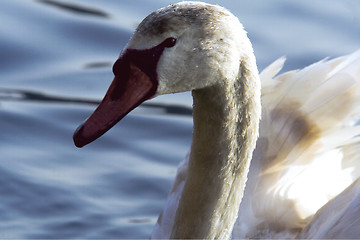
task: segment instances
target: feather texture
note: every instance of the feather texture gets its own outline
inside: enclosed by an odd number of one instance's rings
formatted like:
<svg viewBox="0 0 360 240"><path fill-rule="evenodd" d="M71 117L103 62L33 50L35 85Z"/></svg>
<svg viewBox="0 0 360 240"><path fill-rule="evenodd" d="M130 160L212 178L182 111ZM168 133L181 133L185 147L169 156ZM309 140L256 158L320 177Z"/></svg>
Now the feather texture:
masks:
<svg viewBox="0 0 360 240"><path fill-rule="evenodd" d="M329 201L338 195L360 177L359 148L359 142L360 127L356 125L359 117L360 85L360 50L350 55L334 59L330 61L324 60L311 65L301 70L287 72L276 77L284 62L284 58L278 59L261 73L262 87L262 102L263 108L259 139L250 170L244 197L240 207L238 219L233 234L233 238L262 237L296 237L306 225L311 229L311 221L315 213ZM337 209L324 207L321 214L317 215L317 222L327 222L328 210L337 212ZM340 197L338 201L334 198L332 205L341 210L345 199ZM348 199L350 205L359 204L359 200ZM320 230L325 233L330 230L325 223ZM358 184L353 184L354 190L346 190L350 192L358 192ZM349 235L327 235L322 236L345 237Z"/></svg>
<svg viewBox="0 0 360 240"><path fill-rule="evenodd" d="M233 230L232 238L286 237L293 238L297 236L303 238L346 238L359 235L359 226L360 192L360 166L359 162L360 148L359 142L360 126L356 125L359 118L360 84L360 51L330 61L322 60L301 70L287 72L277 76L286 60L281 57L261 72L263 113L260 128L260 135L251 165L244 196L239 211L239 216ZM169 236L168 232L171 228L187 172L188 157L179 166L178 172L166 206L159 219L153 234L154 239Z"/></svg>
<svg viewBox="0 0 360 240"><path fill-rule="evenodd" d="M301 70L287 72L275 77L280 71L286 59L281 57L261 72L263 113L260 128L260 135L251 165L244 196L240 206L239 215L233 231L233 238L285 237L318 238L345 238L359 235L358 220L360 205L360 179L360 166L359 162L360 148L359 142L360 126L356 125L359 118L360 84L360 50L352 54L329 61L323 60ZM170 230L187 174L188 157L179 166L178 172L166 206L159 219L153 234L154 239L170 235L165 231Z"/></svg>

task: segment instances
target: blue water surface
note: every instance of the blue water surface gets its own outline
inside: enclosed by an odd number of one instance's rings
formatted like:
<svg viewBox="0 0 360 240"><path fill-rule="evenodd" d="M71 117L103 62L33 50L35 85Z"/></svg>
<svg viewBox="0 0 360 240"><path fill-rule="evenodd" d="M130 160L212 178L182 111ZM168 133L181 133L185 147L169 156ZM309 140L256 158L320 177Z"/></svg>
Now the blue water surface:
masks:
<svg viewBox="0 0 360 240"><path fill-rule="evenodd" d="M105 92L113 78L111 67L139 22L152 11L177 1L161 0L154 1L136 0L62 0L1 0L0 5L0 238L148 238L165 201L178 164L185 156L191 143L192 120L188 110L191 106L191 94L185 93L160 97L151 101L152 106L144 105L130 114L103 137L82 149L77 149L72 143L72 135L77 126L90 115ZM279 57L288 56L285 70L303 67L328 56L334 57L352 52L360 48L360 2L356 0L283 1L279 0L269 1L260 0L250 1L213 0L208 2L226 7L239 17L253 43L260 70Z"/></svg>

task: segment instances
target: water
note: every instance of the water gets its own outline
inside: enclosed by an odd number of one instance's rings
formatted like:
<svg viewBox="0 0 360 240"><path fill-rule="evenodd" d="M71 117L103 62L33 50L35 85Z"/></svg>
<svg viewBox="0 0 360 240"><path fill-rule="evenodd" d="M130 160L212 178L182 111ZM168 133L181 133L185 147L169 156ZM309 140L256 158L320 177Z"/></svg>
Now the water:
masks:
<svg viewBox="0 0 360 240"><path fill-rule="evenodd" d="M192 121L188 109L191 105L191 98L189 93L161 97L151 101L155 106L144 106L137 109L112 129L105 136L83 149L73 147L72 135L77 126L95 109L95 104L103 95L112 79L111 66L126 43L138 23L150 12L173 2L165 0L152 1L68 0L64 1L46 0L33 1L1 0L0 5L0 233L1 238L147 238L164 203L178 164L185 156L191 143ZM328 56L334 57L360 49L360 2L356 0L340 1L251 1L220 1L208 1L225 6L240 18L253 42L260 70L280 56L287 55L286 70L302 67ZM178 104L180 108L167 108Z"/></svg>

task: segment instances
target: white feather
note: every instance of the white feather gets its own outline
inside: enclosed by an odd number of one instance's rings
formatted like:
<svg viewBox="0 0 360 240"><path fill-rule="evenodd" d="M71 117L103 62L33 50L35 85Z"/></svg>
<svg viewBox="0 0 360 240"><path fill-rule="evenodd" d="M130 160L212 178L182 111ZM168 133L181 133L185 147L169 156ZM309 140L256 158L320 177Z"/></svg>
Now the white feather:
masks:
<svg viewBox="0 0 360 240"><path fill-rule="evenodd" d="M324 60L298 71L287 72L276 77L285 62L285 58L278 59L261 73L262 87L263 114L260 130L260 136L252 161L244 197L239 210L239 217L233 230L232 238L249 238L270 237L293 238L297 236L304 238L343 238L359 236L360 196L360 166L359 162L360 150L359 140L360 126L355 125L359 117L360 85L360 50L352 54L329 61ZM164 233L164 228L170 231L176 209L186 177L188 157L179 167L177 176L166 207L153 234L155 238L167 237L170 233Z"/></svg>
<svg viewBox="0 0 360 240"><path fill-rule="evenodd" d="M341 212L342 203L341 192L360 177L360 165L358 161L360 155L357 137L360 133L360 127L355 125L359 116L360 86L360 50L352 54L329 61L324 60L298 71L293 71L274 77L279 71L284 59L280 59L276 61L261 73L263 87L262 92L263 111L260 132L260 136L249 173L249 178L233 234L233 238L262 237L296 237L306 225L314 231L311 220L315 213L333 198L332 207L324 207L321 214L317 215L316 223L324 223L315 236L328 236L345 237L351 235L324 235L330 230L325 223L330 220L327 211L338 212L344 218ZM359 184L355 185L347 191L358 193ZM346 199L353 205L359 204L359 200ZM301 237L310 237L310 235L301 235ZM339 222L337 228L341 228ZM337 195L341 196L334 199ZM345 220L342 224L346 225Z"/></svg>

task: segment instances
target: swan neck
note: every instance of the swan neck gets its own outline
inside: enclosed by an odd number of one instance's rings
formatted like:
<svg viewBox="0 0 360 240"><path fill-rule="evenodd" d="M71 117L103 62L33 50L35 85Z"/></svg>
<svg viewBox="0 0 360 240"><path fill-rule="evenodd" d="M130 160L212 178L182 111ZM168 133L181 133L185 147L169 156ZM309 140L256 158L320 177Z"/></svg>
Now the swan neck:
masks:
<svg viewBox="0 0 360 240"><path fill-rule="evenodd" d="M258 127L261 109L260 104L260 84L254 57L250 58L240 66L239 73L235 79L221 79L217 85L193 91L193 99L194 103L193 110L194 124L193 141L190 156L188 177L186 181L175 218L174 226L172 231L171 238L199 238L203 239L214 238L226 239L230 237L233 226L236 220L239 207L246 181L250 162L258 134Z"/></svg>

